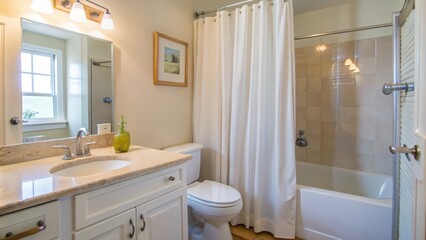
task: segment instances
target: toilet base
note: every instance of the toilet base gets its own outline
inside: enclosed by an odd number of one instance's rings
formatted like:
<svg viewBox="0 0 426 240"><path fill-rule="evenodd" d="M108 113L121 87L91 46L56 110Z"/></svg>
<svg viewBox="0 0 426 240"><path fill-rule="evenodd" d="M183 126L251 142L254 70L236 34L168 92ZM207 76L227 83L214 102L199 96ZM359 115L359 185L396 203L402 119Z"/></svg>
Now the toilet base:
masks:
<svg viewBox="0 0 426 240"><path fill-rule="evenodd" d="M233 240L232 236L228 222L223 223L212 223L204 222L204 224L192 218L189 224L189 240L219 240L217 239L224 240Z"/></svg>

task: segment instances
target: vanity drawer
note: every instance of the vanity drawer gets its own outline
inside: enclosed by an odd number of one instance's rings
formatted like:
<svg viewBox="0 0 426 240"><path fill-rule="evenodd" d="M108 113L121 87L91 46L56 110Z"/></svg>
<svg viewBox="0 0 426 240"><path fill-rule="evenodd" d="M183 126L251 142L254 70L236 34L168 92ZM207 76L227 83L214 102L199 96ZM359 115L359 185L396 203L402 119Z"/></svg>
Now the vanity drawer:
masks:
<svg viewBox="0 0 426 240"><path fill-rule="evenodd" d="M182 187L186 185L186 170L183 164L169 168L142 176L89 192L75 196L75 231L83 228L127 210L135 206L146 202Z"/></svg>
<svg viewBox="0 0 426 240"><path fill-rule="evenodd" d="M4 238L7 233L13 233L15 235L22 233L28 233L28 237L24 238L26 240L42 240L51 239L55 238L59 236L59 202L57 201L52 202L22 210L8 214L0 216L0 238ZM29 230L33 230L35 232L29 233Z"/></svg>

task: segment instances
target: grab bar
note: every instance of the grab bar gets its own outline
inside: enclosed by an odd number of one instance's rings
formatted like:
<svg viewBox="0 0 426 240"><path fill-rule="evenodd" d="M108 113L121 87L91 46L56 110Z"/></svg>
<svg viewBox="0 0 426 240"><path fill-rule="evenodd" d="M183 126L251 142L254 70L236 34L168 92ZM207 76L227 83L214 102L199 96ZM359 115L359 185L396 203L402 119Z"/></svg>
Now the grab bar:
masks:
<svg viewBox="0 0 426 240"><path fill-rule="evenodd" d="M383 94L388 95L389 95L395 91L403 91L407 92L414 91L414 83L399 83L395 84L389 83L385 83L382 89Z"/></svg>

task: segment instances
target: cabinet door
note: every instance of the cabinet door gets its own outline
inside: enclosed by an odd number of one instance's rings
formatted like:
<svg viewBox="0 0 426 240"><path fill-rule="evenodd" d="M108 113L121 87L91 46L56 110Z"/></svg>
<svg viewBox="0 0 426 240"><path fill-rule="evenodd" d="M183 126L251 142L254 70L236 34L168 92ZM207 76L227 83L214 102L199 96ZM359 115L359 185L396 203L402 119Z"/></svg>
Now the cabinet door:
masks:
<svg viewBox="0 0 426 240"><path fill-rule="evenodd" d="M186 194L186 188L183 188L170 193L139 206L137 209L138 233L138 240L163 240L167 239L180 240L185 240L188 238L187 227L188 229Z"/></svg>
<svg viewBox="0 0 426 240"><path fill-rule="evenodd" d="M130 209L130 210L114 216L108 219L86 228L82 230L75 233L74 240L85 240L89 239L94 240L123 240L136 239L136 232L135 209Z"/></svg>

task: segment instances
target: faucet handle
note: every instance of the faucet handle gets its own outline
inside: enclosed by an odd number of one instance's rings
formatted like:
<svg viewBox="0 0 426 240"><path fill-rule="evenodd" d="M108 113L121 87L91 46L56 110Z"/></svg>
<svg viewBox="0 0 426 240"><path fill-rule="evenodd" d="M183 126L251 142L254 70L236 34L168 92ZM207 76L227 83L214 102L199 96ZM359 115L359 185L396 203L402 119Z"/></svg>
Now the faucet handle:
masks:
<svg viewBox="0 0 426 240"><path fill-rule="evenodd" d="M96 144L96 142L89 142L85 144L84 143L83 152L83 156L91 156L90 147L91 146Z"/></svg>
<svg viewBox="0 0 426 240"><path fill-rule="evenodd" d="M73 157L71 153L71 151L69 147L70 146L64 145L56 145L52 146L52 148L57 149L64 149L64 156L61 158L64 160L69 160L73 159Z"/></svg>

